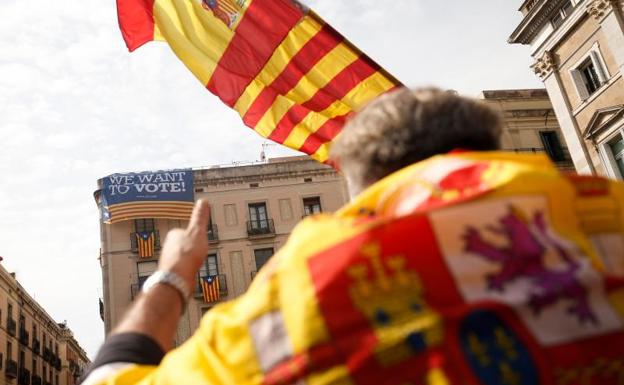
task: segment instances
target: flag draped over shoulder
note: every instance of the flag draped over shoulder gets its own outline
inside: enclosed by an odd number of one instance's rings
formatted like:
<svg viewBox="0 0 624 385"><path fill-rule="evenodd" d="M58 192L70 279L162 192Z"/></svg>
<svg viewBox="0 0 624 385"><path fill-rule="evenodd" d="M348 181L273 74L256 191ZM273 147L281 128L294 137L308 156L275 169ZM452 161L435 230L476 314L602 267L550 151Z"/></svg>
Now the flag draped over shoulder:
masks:
<svg viewBox="0 0 624 385"><path fill-rule="evenodd" d="M285 245L258 272L245 295L207 311L196 334L155 366L129 365L110 369L115 373L95 385L124 385L144 384L277 385L293 384L408 385L621 385L624 373L624 183L590 176L564 175L544 156L494 152L441 155L400 170L367 188L338 212L309 217L296 226Z"/></svg>
<svg viewBox="0 0 624 385"><path fill-rule="evenodd" d="M348 115L372 99L398 86L398 82L314 13L298 2L291 0L117 0L120 27L128 48L132 51L152 40L166 41L177 55L207 89L240 114L245 124L262 136L305 153L322 162L328 161L328 149L333 139L339 134Z"/></svg>

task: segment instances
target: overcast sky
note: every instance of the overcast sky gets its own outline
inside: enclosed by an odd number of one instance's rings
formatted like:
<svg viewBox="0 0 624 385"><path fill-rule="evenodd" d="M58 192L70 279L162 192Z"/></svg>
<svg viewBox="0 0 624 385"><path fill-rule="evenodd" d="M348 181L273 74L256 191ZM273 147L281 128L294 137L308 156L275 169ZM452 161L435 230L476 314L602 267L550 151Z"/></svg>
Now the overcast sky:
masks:
<svg viewBox="0 0 624 385"><path fill-rule="evenodd" d="M151 43L129 55L118 30L114 0L0 0L0 120L0 251L5 269L16 272L20 282L58 322L66 320L84 349L92 356L103 339L103 324L98 315L98 302L102 289L99 256L98 214L92 195L98 178L114 172L201 166L259 159L262 140L241 124L236 114L221 105L217 98L208 93L192 76L163 43ZM348 0L310 0L306 3L406 85L437 85L475 96L483 89L533 88L542 86L528 68L531 63L527 47L507 45L506 40L522 16L517 11L520 1L486 0ZM273 146L268 151L269 158L290 153Z"/></svg>

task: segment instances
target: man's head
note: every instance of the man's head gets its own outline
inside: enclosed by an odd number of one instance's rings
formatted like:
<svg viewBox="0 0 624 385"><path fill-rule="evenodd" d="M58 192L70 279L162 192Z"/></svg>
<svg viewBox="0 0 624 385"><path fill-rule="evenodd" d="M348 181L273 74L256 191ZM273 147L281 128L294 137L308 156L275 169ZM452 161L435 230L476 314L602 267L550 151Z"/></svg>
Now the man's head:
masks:
<svg viewBox="0 0 624 385"><path fill-rule="evenodd" d="M454 93L433 88L417 89L402 89L386 94L373 101L347 123L344 129L332 147L331 158L340 165L348 180L352 194L356 194L386 176L407 166L435 155L446 153L455 149L482 151L499 149L502 124L499 114L481 102L460 96Z"/></svg>

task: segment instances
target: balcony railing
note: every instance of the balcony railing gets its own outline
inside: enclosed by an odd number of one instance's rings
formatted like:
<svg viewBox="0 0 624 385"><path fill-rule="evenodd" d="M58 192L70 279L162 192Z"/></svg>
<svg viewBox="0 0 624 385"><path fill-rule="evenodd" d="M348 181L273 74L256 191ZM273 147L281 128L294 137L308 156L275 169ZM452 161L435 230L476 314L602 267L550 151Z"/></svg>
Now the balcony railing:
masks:
<svg viewBox="0 0 624 385"><path fill-rule="evenodd" d="M38 339L34 338L33 339L33 348L32 346L33 353L38 354L40 353L40 341Z"/></svg>
<svg viewBox="0 0 624 385"><path fill-rule="evenodd" d="M33 374L31 380L31 384L34 385L42 385L42 378L40 376Z"/></svg>
<svg viewBox="0 0 624 385"><path fill-rule="evenodd" d="M271 219L267 219L263 220L253 220L247 221L247 232L250 237L255 237L274 236L275 232L274 221Z"/></svg>
<svg viewBox="0 0 624 385"><path fill-rule="evenodd" d="M25 330L20 328L19 335L19 342L24 345L29 345L29 333Z"/></svg>
<svg viewBox="0 0 624 385"><path fill-rule="evenodd" d="M20 368L19 371L18 384L21 385L30 385L31 378L30 373L30 371L25 368Z"/></svg>
<svg viewBox="0 0 624 385"><path fill-rule="evenodd" d="M131 294L131 300L134 300L140 293L140 285L138 284L132 284L130 288Z"/></svg>
<svg viewBox="0 0 624 385"><path fill-rule="evenodd" d="M210 226L209 224L207 231L207 235L209 242L213 243L218 241L219 240L218 229L217 225L213 224L211 224Z"/></svg>
<svg viewBox="0 0 624 385"><path fill-rule="evenodd" d="M15 320L11 318L8 318L7 321L7 331L10 335L15 336L17 327L16 327L17 325Z"/></svg>
<svg viewBox="0 0 624 385"><path fill-rule="evenodd" d="M567 149L562 147L561 152L561 157L558 159L553 159L548 153L545 148L516 148L510 151L518 153L531 153L535 154L542 153L546 153L557 166L561 169L574 169L574 165L572 160Z"/></svg>
<svg viewBox="0 0 624 385"><path fill-rule="evenodd" d="M55 355L54 358L54 362L53 360L52 364L55 369L60 371L62 367L62 365L60 357Z"/></svg>
<svg viewBox="0 0 624 385"><path fill-rule="evenodd" d="M134 253L138 253L138 245L137 234L139 234L135 232L130 234L130 238L131 250ZM160 235L158 230L154 230L154 250L160 250L161 246Z"/></svg>
<svg viewBox="0 0 624 385"><path fill-rule="evenodd" d="M51 358L51 351L48 347L44 347L42 356L44 361L49 362Z"/></svg>
<svg viewBox="0 0 624 385"><path fill-rule="evenodd" d="M18 374L18 366L16 361L9 359L7 359L6 364L5 376L11 378L16 378Z"/></svg>
<svg viewBox="0 0 624 385"><path fill-rule="evenodd" d="M227 279L226 275L225 274L221 274L217 276L217 277L219 281L219 289L220 295L225 296L228 294ZM198 284L196 288L196 294L195 292L196 297L200 297L204 294L203 293L201 284L203 279L204 278L208 277L206 276L198 278Z"/></svg>

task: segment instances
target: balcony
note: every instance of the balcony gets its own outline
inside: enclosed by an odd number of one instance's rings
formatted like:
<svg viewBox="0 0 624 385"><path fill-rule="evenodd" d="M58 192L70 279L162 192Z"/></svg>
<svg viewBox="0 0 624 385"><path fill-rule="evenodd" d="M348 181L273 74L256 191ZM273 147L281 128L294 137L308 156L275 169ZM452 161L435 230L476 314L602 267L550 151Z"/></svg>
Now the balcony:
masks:
<svg viewBox="0 0 624 385"><path fill-rule="evenodd" d="M12 379L17 378L18 374L18 366L16 361L9 359L7 359L6 364L5 376Z"/></svg>
<svg viewBox="0 0 624 385"><path fill-rule="evenodd" d="M42 378L40 376L36 375L33 374L32 378L31 379L31 384L34 385L42 385Z"/></svg>
<svg viewBox="0 0 624 385"><path fill-rule="evenodd" d="M138 284L131 284L130 291L131 296L131 300L134 300L140 294L141 290L140 285Z"/></svg>
<svg viewBox="0 0 624 385"><path fill-rule="evenodd" d="M30 373L30 371L25 368L20 368L19 370L18 383L20 385L30 385L31 378Z"/></svg>
<svg viewBox="0 0 624 385"><path fill-rule="evenodd" d="M227 282L227 278L225 274L221 274L217 276L217 277L219 281L219 290L220 296L227 296L228 292ZM204 277L200 277L198 280L198 284L196 290L195 296L199 298L203 296L202 286L201 283L203 279L203 278L207 278L206 276Z"/></svg>
<svg viewBox="0 0 624 385"><path fill-rule="evenodd" d="M49 362L51 358L51 351L48 347L44 347L42 356L44 361Z"/></svg>
<svg viewBox="0 0 624 385"><path fill-rule="evenodd" d="M11 318L7 318L7 331L10 335L15 336L17 327L16 327L17 325L15 320Z"/></svg>
<svg viewBox="0 0 624 385"><path fill-rule="evenodd" d="M211 243L215 243L219 241L218 230L218 226L214 224L210 224L212 225L209 225L207 231L207 236L210 244Z"/></svg>
<svg viewBox="0 0 624 385"><path fill-rule="evenodd" d="M247 232L249 237L254 238L259 238L270 237L275 236L275 232L274 221L271 219L267 219L263 220L259 220L247 221Z"/></svg>
<svg viewBox="0 0 624 385"><path fill-rule="evenodd" d="M575 169L573 162L569 153L566 148L562 148L561 155L560 159L553 159L548 153L545 148L516 148L511 151L521 154L547 154L551 159L556 166L561 170L566 171L574 171Z"/></svg>
<svg viewBox="0 0 624 385"><path fill-rule="evenodd" d="M34 338L33 339L33 343L32 350L34 354L39 354L40 352L40 342L38 339Z"/></svg>
<svg viewBox="0 0 624 385"><path fill-rule="evenodd" d="M21 328L20 327L19 336L19 342L24 345L28 346L29 344L29 333L25 330Z"/></svg>
<svg viewBox="0 0 624 385"><path fill-rule="evenodd" d="M130 238L131 250L134 253L138 253L138 247L137 234L139 234L135 232L130 234ZM158 230L154 230L154 251L159 250L160 250L161 246L160 235Z"/></svg>
<svg viewBox="0 0 624 385"><path fill-rule="evenodd" d="M58 356L53 357L55 358L54 362L52 363L55 369L59 371L60 371L62 367L62 363L60 357Z"/></svg>

